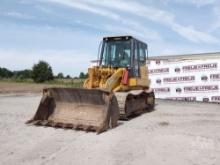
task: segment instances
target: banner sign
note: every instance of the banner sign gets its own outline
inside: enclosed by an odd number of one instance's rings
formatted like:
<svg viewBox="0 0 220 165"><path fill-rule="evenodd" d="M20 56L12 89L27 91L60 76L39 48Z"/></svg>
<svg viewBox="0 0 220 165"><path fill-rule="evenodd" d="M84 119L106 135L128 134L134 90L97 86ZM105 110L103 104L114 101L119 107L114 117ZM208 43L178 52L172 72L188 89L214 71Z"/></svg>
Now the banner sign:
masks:
<svg viewBox="0 0 220 165"><path fill-rule="evenodd" d="M209 64L204 64L190 65L184 66L182 67L183 71L199 71L203 70L216 69L217 67L217 63L207 63Z"/></svg>
<svg viewBox="0 0 220 165"><path fill-rule="evenodd" d="M193 101L212 102L220 103L220 58L218 59L192 60L183 60L179 59L165 60L152 60L148 61L149 76L151 81L151 86L154 90L156 98L175 100L189 101Z"/></svg>
<svg viewBox="0 0 220 165"><path fill-rule="evenodd" d="M169 68L161 68L157 69L151 69L148 71L152 74L156 74L167 73L169 72Z"/></svg>
<svg viewBox="0 0 220 165"><path fill-rule="evenodd" d="M182 76L178 77L173 77L163 78L163 82L166 83L170 83L185 82L194 81L195 80L195 76Z"/></svg>

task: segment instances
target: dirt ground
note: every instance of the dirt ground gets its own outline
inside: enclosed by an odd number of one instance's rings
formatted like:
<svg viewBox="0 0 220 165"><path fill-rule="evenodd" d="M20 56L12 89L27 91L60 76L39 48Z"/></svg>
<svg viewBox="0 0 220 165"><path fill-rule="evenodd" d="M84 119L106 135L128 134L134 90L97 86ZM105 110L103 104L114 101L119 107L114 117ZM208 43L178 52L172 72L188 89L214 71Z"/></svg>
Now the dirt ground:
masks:
<svg viewBox="0 0 220 165"><path fill-rule="evenodd" d="M92 132L87 133L82 131L66 130L47 127L28 126L24 124L26 120L31 118L36 111L40 98L40 94L27 94L23 95L0 95L0 164L14 165L19 164L34 164L38 165L51 164L70 164L79 165L77 164L103 165L107 164L112 165L128 165L132 164L139 165L147 164L154 165L211 165L220 165L220 104L188 103L167 101L157 100L157 105L154 111L134 118L128 121L120 121L120 125L114 129L108 131L98 135Z"/></svg>

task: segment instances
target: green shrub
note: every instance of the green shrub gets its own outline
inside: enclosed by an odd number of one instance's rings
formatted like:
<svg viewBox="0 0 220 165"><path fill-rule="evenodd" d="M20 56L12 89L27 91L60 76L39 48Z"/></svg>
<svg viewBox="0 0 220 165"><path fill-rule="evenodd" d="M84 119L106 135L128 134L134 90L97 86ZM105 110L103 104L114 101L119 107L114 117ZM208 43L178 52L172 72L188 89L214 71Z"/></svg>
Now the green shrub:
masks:
<svg viewBox="0 0 220 165"><path fill-rule="evenodd" d="M39 83L51 80L53 80L53 74L51 66L46 62L44 61L39 61L39 63L34 65L32 68L32 77L35 82Z"/></svg>

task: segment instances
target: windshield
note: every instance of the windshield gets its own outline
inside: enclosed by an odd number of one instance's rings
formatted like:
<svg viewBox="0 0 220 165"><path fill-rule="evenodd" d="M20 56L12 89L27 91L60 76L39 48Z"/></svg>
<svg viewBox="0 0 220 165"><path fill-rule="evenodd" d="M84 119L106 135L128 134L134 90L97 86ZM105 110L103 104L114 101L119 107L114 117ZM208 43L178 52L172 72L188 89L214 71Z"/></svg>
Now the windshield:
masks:
<svg viewBox="0 0 220 165"><path fill-rule="evenodd" d="M126 41L122 40L124 41L104 41L103 44L103 54L101 64L102 66L115 67L126 67L130 66L131 48L131 41Z"/></svg>

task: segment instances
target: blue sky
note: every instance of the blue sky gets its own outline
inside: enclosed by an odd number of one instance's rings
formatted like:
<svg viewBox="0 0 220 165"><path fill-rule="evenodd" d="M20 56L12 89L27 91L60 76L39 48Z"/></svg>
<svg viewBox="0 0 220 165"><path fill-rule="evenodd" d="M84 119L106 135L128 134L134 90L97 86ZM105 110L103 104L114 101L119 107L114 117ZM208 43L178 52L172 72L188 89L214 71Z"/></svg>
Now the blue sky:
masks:
<svg viewBox="0 0 220 165"><path fill-rule="evenodd" d="M220 0L121 0L0 0L0 67L6 67L12 70L19 70L29 68L40 60L46 60L53 68L55 74L62 71L65 75L69 74L73 76L79 75L79 71L86 71L90 61L96 59L98 46L103 36L122 35L132 35L148 43L150 56L180 54L194 53L213 52L220 51Z"/></svg>

